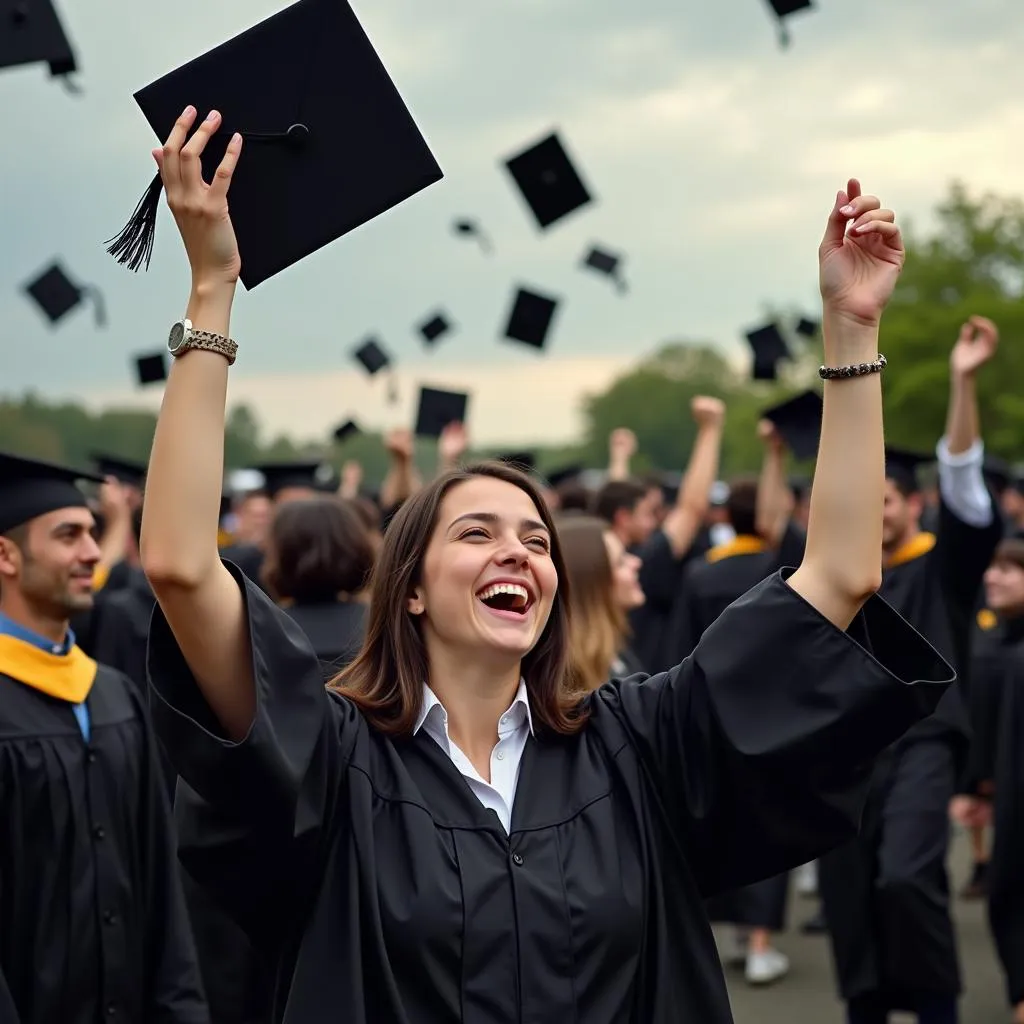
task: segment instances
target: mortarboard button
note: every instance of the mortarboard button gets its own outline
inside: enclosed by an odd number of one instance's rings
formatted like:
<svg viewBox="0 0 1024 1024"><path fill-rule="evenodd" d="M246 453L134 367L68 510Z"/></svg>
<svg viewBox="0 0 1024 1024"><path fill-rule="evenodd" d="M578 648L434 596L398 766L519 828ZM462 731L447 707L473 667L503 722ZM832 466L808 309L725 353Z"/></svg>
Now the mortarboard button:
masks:
<svg viewBox="0 0 1024 1024"><path fill-rule="evenodd" d="M142 386L163 382L167 379L167 365L164 351L143 355L135 357L135 367L138 384Z"/></svg>
<svg viewBox="0 0 1024 1024"><path fill-rule="evenodd" d="M807 9L813 8L813 0L768 0L771 7L778 21L778 35L780 46L786 49L790 42L790 37L784 20L791 15Z"/></svg>
<svg viewBox="0 0 1024 1024"><path fill-rule="evenodd" d="M104 477L113 477L123 484L138 489L142 488L148 469L145 464L115 456L94 453L90 457L98 473Z"/></svg>
<svg viewBox="0 0 1024 1024"><path fill-rule="evenodd" d="M484 254L489 254L493 249L492 243L477 221L467 218L463 218L453 221L453 230L457 236L475 238Z"/></svg>
<svg viewBox="0 0 1024 1024"><path fill-rule="evenodd" d="M415 436L438 438L450 423L465 423L469 398L468 394L425 387L421 387L415 429Z"/></svg>
<svg viewBox="0 0 1024 1024"><path fill-rule="evenodd" d="M885 446L885 470L886 478L893 480L902 487L911 492L921 489L918 474L921 468L934 461L934 456L891 446Z"/></svg>
<svg viewBox="0 0 1024 1024"><path fill-rule="evenodd" d="M624 294L627 290L627 285L621 274L622 258L598 247L592 247L583 260L583 266L606 276L614 282L619 292Z"/></svg>
<svg viewBox="0 0 1024 1024"><path fill-rule="evenodd" d="M98 289L93 286L85 286L77 284L71 280L60 263L55 261L24 287L24 291L36 304L46 317L50 325L54 325L88 298L92 300L97 327L106 325L106 316L105 305Z"/></svg>
<svg viewBox="0 0 1024 1024"><path fill-rule="evenodd" d="M801 460L814 458L817 453L820 435L823 404L821 398L816 392L808 390L763 412L762 417L773 423L794 456Z"/></svg>
<svg viewBox="0 0 1024 1024"><path fill-rule="evenodd" d="M498 455L498 460L527 473L531 473L535 470L536 458L534 454L530 452L523 451Z"/></svg>
<svg viewBox="0 0 1024 1024"><path fill-rule="evenodd" d="M241 256L241 281L248 290L443 178L442 171L346 0L301 0L137 92L135 99L159 140L163 143L183 109L190 104L198 109L197 123L212 109L222 113L222 128L208 144L202 158L204 176L209 180L235 131L247 140L233 177L230 193L231 217ZM162 184L156 176L128 223L107 250L134 271L149 264Z"/></svg>
<svg viewBox="0 0 1024 1024"><path fill-rule="evenodd" d="M63 84L72 92L78 91L69 77L77 68L73 50L51 0L4 0L0 7L0 68L7 68L28 64L44 62L48 64L51 76L60 78Z"/></svg>
<svg viewBox="0 0 1024 1024"><path fill-rule="evenodd" d="M345 441L351 436L357 435L362 432L354 420L347 420L339 426L334 429L332 436L336 442L341 443Z"/></svg>
<svg viewBox="0 0 1024 1024"><path fill-rule="evenodd" d="M753 352L753 380L775 380L777 376L777 362L790 358L790 352L776 324L770 324L746 333L745 337Z"/></svg>
<svg viewBox="0 0 1024 1024"><path fill-rule="evenodd" d="M515 295L504 332L504 337L541 350L545 346L558 305L558 300L520 287Z"/></svg>
<svg viewBox="0 0 1024 1024"><path fill-rule="evenodd" d="M63 508L87 507L86 498L76 485L79 480L102 484L103 478L95 474L22 457L7 453L0 453L0 535L37 517Z"/></svg>
<svg viewBox="0 0 1024 1024"><path fill-rule="evenodd" d="M796 333L805 338L814 338L818 333L821 325L818 321L807 318L800 318L795 328Z"/></svg>
<svg viewBox="0 0 1024 1024"><path fill-rule="evenodd" d="M431 345L452 329L452 325L443 314L439 313L426 320L419 328L419 332L426 342Z"/></svg>
<svg viewBox="0 0 1024 1024"><path fill-rule="evenodd" d="M505 166L532 212L540 229L546 229L569 214L593 201L591 195L571 161L557 134L553 133L505 162Z"/></svg>

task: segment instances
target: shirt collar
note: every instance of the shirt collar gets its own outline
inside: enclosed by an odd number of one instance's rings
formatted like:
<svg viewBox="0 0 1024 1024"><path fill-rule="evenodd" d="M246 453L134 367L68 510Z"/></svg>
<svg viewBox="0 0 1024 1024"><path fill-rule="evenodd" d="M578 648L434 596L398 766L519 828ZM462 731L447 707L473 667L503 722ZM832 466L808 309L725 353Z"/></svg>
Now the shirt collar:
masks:
<svg viewBox="0 0 1024 1024"><path fill-rule="evenodd" d="M499 733L514 731L525 720L531 734L535 734L527 687L522 677L513 701L501 718L506 721L505 727L499 726ZM413 731L414 736L423 727L439 720L441 733L447 737L447 714L443 706L431 688L425 682L423 686L421 706Z"/></svg>
<svg viewBox="0 0 1024 1024"><path fill-rule="evenodd" d="M76 639L72 630L68 627L63 644L55 645L53 641L16 622L4 613L0 612L0 635L7 635L32 645L50 654L67 655L75 644Z"/></svg>

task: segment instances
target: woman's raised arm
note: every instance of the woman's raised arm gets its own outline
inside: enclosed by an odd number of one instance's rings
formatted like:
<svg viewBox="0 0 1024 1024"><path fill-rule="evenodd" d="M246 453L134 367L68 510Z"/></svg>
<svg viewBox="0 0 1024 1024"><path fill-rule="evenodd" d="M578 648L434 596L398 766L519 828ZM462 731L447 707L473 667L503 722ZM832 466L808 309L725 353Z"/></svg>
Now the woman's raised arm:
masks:
<svg viewBox="0 0 1024 1024"><path fill-rule="evenodd" d="M256 711L252 656L242 592L218 556L217 531L224 470L223 457L228 360L216 352L192 349L173 360L158 420L148 472L141 538L141 562L172 633L210 708L230 739L240 740L247 734ZM233 137L211 184L203 182L200 157L207 142L222 123L218 113L211 112L189 140L185 142L198 113L191 106L183 112L162 149L154 151L168 201L183 240L192 270L192 290L185 315L192 329L230 338L230 312L241 264L227 203L230 180L241 150L240 136Z"/></svg>
<svg viewBox="0 0 1024 1024"><path fill-rule="evenodd" d="M879 322L904 262L903 242L892 211L883 209L877 197L862 195L859 182L851 179L846 190L838 193L819 252L820 284L823 303L824 364L843 373L825 380L822 430L812 489L804 560L787 583L836 626L846 629L881 581L882 515L884 496L884 447L880 372L863 372L868 366L877 371Z"/></svg>

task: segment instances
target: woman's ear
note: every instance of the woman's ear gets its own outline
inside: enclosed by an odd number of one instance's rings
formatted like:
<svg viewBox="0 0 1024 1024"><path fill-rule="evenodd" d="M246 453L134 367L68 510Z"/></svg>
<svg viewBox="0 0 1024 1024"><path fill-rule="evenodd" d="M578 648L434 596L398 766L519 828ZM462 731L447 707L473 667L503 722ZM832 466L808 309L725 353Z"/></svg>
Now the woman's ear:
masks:
<svg viewBox="0 0 1024 1024"><path fill-rule="evenodd" d="M417 588L407 600L407 609L410 614L415 615L422 615L425 609L425 605L420 590Z"/></svg>

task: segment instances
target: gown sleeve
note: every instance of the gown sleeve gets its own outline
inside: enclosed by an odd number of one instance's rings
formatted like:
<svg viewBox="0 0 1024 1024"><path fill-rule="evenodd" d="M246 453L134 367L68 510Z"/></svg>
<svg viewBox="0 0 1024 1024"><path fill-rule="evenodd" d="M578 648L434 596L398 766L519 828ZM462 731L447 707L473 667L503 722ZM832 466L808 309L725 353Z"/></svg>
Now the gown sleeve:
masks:
<svg viewBox="0 0 1024 1024"><path fill-rule="evenodd" d="M662 812L703 892L710 895L766 878L813 859L856 835L875 757L933 709L956 674L923 637L878 596L872 597L846 633L834 626L786 584L786 570L765 579L732 605L706 631L691 656L670 672L609 683L593 694L597 716L603 705L617 717L646 774Z"/></svg>
<svg viewBox="0 0 1024 1024"><path fill-rule="evenodd" d="M317 888L322 870L323 849L337 815L346 812L339 802L340 783L363 721L351 702L327 692L318 660L301 629L234 564L224 562L242 590L248 620L256 694L256 712L248 735L237 744L226 739L203 697L158 605L153 612L148 659L154 725L180 777L174 804L181 862L193 879L203 886L261 949L285 941L287 930Z"/></svg>

